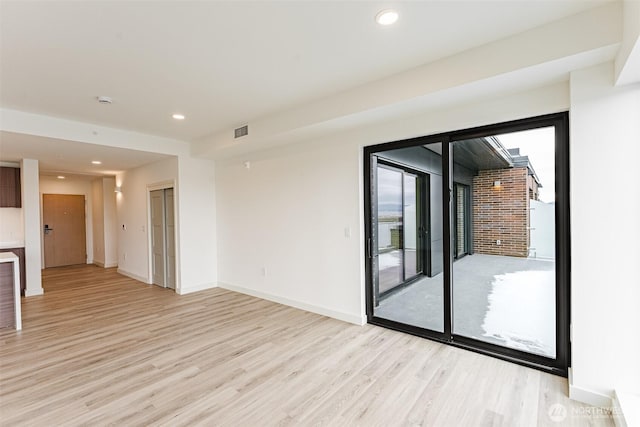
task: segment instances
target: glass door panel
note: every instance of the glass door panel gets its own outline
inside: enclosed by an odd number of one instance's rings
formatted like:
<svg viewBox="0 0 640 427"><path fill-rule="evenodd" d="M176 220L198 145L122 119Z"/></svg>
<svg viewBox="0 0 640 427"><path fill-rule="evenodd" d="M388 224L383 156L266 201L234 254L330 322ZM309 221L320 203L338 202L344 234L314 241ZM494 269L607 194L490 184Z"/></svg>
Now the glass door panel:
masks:
<svg viewBox="0 0 640 427"><path fill-rule="evenodd" d="M378 290L373 299L374 303L373 313L375 317L438 332L444 332L443 227L441 142L436 144L386 151L377 153L376 202L373 224L377 231L377 262L371 263L376 266Z"/></svg>
<svg viewBox="0 0 640 427"><path fill-rule="evenodd" d="M471 256L454 259L452 270L452 298L453 310L452 333L488 343L550 358L556 358L556 317L555 214L555 131L554 126L512 133L452 142L453 181L469 185L472 200L470 226L466 228L460 226L464 219L464 190L462 185L454 185L454 203L452 211L452 246L454 254L469 252ZM471 230L472 239L463 234ZM470 248L463 247L471 240Z"/></svg>

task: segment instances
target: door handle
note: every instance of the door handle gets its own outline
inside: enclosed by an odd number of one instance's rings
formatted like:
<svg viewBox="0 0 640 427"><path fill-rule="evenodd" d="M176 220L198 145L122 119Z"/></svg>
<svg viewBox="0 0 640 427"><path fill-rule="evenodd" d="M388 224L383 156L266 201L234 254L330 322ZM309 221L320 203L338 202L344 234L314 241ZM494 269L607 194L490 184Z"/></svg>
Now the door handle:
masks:
<svg viewBox="0 0 640 427"><path fill-rule="evenodd" d="M48 228L50 227L46 224L45 223L44 230L44 234L49 234L50 231L53 231L53 228Z"/></svg>

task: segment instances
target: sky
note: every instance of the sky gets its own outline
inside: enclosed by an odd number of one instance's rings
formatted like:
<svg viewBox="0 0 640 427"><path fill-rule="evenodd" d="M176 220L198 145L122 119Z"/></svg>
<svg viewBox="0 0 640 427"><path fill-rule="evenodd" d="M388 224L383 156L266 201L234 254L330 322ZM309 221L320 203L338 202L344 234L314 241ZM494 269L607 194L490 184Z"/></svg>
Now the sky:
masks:
<svg viewBox="0 0 640 427"><path fill-rule="evenodd" d="M529 160L539 179L543 187L539 191L539 199L544 202L550 203L555 201L555 172L554 168L555 160L555 127L547 127L543 128L530 130L513 133L497 135L498 140L507 148L520 148L520 154L529 156Z"/></svg>
<svg viewBox="0 0 640 427"><path fill-rule="evenodd" d="M380 216L395 215L400 215L402 211L402 203L401 184L402 176L400 172L391 170L384 168L378 168L377 174L378 180L378 207Z"/></svg>

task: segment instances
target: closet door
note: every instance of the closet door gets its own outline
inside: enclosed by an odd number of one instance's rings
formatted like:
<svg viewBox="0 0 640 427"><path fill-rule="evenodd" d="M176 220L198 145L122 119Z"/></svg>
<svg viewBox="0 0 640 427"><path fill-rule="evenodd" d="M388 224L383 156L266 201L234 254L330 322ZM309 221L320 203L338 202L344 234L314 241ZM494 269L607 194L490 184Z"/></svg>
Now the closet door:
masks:
<svg viewBox="0 0 640 427"><path fill-rule="evenodd" d="M162 287L166 287L166 274L165 270L166 248L165 229L166 231L165 206L165 190L159 190L151 191L150 196L152 236L152 283Z"/></svg>

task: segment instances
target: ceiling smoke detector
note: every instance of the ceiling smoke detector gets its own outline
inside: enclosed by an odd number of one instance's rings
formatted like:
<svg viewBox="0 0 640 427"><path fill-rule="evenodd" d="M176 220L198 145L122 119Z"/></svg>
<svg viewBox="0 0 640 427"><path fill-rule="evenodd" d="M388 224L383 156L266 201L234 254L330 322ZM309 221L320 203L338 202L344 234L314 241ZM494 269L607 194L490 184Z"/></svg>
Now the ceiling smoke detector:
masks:
<svg viewBox="0 0 640 427"><path fill-rule="evenodd" d="M99 96L98 95L97 100L100 104L112 104L112 98L111 98L107 96Z"/></svg>

